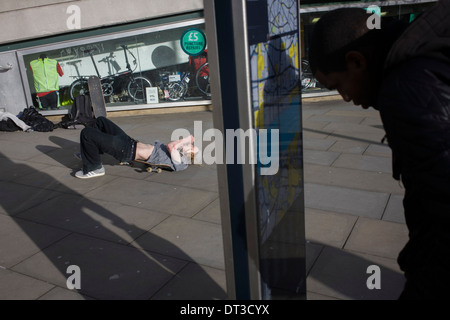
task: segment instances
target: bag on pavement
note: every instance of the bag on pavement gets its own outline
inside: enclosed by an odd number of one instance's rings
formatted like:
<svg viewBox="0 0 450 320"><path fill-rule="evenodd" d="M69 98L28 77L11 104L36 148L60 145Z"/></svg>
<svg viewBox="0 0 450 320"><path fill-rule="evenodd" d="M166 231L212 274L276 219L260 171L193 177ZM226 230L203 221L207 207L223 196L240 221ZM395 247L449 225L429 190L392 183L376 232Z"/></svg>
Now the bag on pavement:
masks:
<svg viewBox="0 0 450 320"><path fill-rule="evenodd" d="M24 109L22 113L17 117L24 122L29 126L35 131L42 132L47 132L52 131L55 127L54 123L46 118L41 114L32 106L29 107Z"/></svg>
<svg viewBox="0 0 450 320"><path fill-rule="evenodd" d="M86 95L78 95L75 99L69 112L58 125L66 129L72 126L75 128L76 124L77 125L91 126L95 121L91 102L90 97Z"/></svg>

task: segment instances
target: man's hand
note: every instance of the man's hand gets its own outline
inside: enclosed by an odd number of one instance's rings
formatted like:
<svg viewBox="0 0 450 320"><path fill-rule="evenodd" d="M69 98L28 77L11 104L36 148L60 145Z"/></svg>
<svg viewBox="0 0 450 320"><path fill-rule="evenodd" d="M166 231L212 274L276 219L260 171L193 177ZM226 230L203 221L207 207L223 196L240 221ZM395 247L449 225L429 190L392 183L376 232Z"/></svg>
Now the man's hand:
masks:
<svg viewBox="0 0 450 320"><path fill-rule="evenodd" d="M184 145L185 146L192 145L194 144L194 138L191 134L187 137L176 141L173 141L167 144L167 148L171 153L173 149L182 149Z"/></svg>

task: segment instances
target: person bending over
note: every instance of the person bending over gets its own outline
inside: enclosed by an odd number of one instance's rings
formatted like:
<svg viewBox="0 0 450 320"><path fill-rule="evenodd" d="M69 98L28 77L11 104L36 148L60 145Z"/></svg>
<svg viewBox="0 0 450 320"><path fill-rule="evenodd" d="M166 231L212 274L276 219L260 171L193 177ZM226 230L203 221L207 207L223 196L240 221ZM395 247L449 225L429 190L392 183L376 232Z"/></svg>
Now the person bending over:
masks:
<svg viewBox="0 0 450 320"><path fill-rule="evenodd" d="M367 25L368 14L363 9L343 8L332 11L322 16L315 26L310 49L310 66L317 80L330 89L336 89L345 101L360 105L364 108L373 107L379 111L393 158L393 178L401 180L405 188L405 195L403 201L405 219L409 232L409 240L398 256L398 262L401 269L405 273L406 283L400 299L450 299L450 279L447 274L450 269L450 57L450 0L439 0L407 26L398 20L381 20L381 29L369 29Z"/></svg>
<svg viewBox="0 0 450 320"><path fill-rule="evenodd" d="M168 165L175 171L185 170L190 162L187 157L193 158L198 152L198 148L194 146L194 137L191 135L185 138L171 142L166 145L157 140L152 144L145 144L134 139L129 136L118 126L110 120L104 117L98 117L92 127L84 127L80 134L80 157L83 163L82 169L75 173L75 177L83 179L91 178L105 175L105 169L102 163L101 155L105 153L109 154L121 162L130 162L134 160L141 160L151 163L163 164Z"/></svg>

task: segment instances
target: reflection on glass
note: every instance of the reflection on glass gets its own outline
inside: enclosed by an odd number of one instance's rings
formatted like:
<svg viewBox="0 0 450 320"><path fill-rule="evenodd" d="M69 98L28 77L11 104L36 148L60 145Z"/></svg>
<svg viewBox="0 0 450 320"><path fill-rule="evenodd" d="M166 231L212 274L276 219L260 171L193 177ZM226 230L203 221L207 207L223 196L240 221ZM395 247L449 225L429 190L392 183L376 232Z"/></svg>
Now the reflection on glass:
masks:
<svg viewBox="0 0 450 320"><path fill-rule="evenodd" d="M266 165L258 163L256 178L258 216L260 269L263 299L302 298L305 294L305 264L303 178L301 137L301 92L300 83L298 13L297 0L270 0L260 2L264 5L258 9L267 11L259 14L267 17L269 39L250 45L250 57L253 113L255 129L279 130L279 141L267 141L267 149L272 151L271 144L278 144L279 171L271 175L261 175L261 169ZM256 31L258 27L251 26L253 39L267 39L267 36L259 37Z"/></svg>
<svg viewBox="0 0 450 320"><path fill-rule="evenodd" d="M43 108L38 102L33 76L30 67L30 63L44 53L51 59L58 62L63 72L59 79L59 108L70 108L75 97L80 94L89 94L87 79L92 75L97 75L101 79L103 94L108 106L132 105L136 104L157 103L184 100L198 100L209 98L209 82L208 73L199 70L207 61L206 52L197 57L191 57L184 52L180 46L180 38L185 30L193 27L203 30L204 24L144 33L135 36L121 37L115 35L109 40L94 42L90 39L86 39L86 44L81 44L78 40L76 45L70 45L51 50L44 50L24 56L24 62L27 67L27 76L35 107ZM147 88L157 88L157 100L147 101ZM194 60L202 61L201 65L194 63ZM205 85L205 76L208 81Z"/></svg>
<svg viewBox="0 0 450 320"><path fill-rule="evenodd" d="M300 1L301 11L301 22L300 26L302 37L301 47L302 67L301 87L303 93L313 93L328 92L329 90L322 86L313 76L309 68L309 43L315 23L319 20L321 16L330 10L335 9L344 5L329 1L320 1L320 4L316 1ZM398 19L408 23L412 22L417 16L433 4L436 0L431 0L427 2L419 2L415 0L406 0L402 1L397 1L393 4L385 3L380 8L380 13L382 17L390 17ZM357 6L365 9L372 4L379 5L379 1L351 1L352 3L347 5Z"/></svg>

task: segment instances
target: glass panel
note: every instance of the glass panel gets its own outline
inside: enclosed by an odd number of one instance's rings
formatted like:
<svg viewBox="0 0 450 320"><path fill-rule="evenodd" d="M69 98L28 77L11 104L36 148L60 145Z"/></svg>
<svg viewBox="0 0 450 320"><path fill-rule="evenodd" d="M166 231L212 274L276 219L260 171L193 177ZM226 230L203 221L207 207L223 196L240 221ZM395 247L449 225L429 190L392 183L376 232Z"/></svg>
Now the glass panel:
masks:
<svg viewBox="0 0 450 320"><path fill-rule="evenodd" d="M255 10L260 10L257 15L266 17L266 26L256 18L252 20L249 16L250 52L253 116L254 126L258 133L257 159L259 160L257 167L255 184L258 213L259 247L262 299L305 298L305 259L303 181L301 103L299 54L298 9L297 0L269 0L260 2L260 8L253 0L251 11L247 0L248 15L255 15Z"/></svg>
<svg viewBox="0 0 450 320"><path fill-rule="evenodd" d="M344 6L344 3L339 3L326 1L322 1L319 8L318 3L312 3L312 1L300 1L302 9L301 18L301 28L302 50L301 54L302 58L301 62L302 74L302 78L301 82L302 92L306 94L313 93L329 92L329 90L323 87L314 77L309 67L309 46L314 26L321 16L330 10L337 8L337 3L340 7ZM418 15L429 7L435 2L411 3L415 1L396 2L395 5L384 5L380 7L382 17L390 17L397 18L408 23L412 21ZM345 3L345 5L349 5L366 8L374 1L370 1L362 4L358 1L353 1L350 3ZM375 2L375 4L379 4L379 2ZM326 6L330 4L330 8Z"/></svg>
<svg viewBox="0 0 450 320"><path fill-rule="evenodd" d="M43 110L58 109L69 109L75 97L80 94L89 94L87 80L89 76L96 75L100 77L102 82L103 92L107 106L119 106L140 105L180 101L209 99L209 69L202 64L207 63L207 53L206 49L196 56L190 56L183 51L180 44L181 37L185 31L193 28L203 33L204 23L185 27L156 31L150 31L131 36L120 37L120 34L114 34L102 41L94 42L90 38L82 45L78 40L76 45L56 46L58 49L47 50L43 49L23 56L28 82L32 96L34 106ZM57 99L48 99L54 95ZM42 59L44 54L47 58Z"/></svg>
<svg viewBox="0 0 450 320"><path fill-rule="evenodd" d="M140 56L143 61L143 75L152 81L153 86L158 88L158 92L159 100L168 102L179 101L201 100L210 97L209 82L209 69L207 63L207 48L199 55L191 56L185 53L180 44L180 40L185 31L193 29L201 31L204 35L204 25L197 25L186 28L179 28L166 31L161 31L156 33L139 35L136 40L143 45L140 51Z"/></svg>

